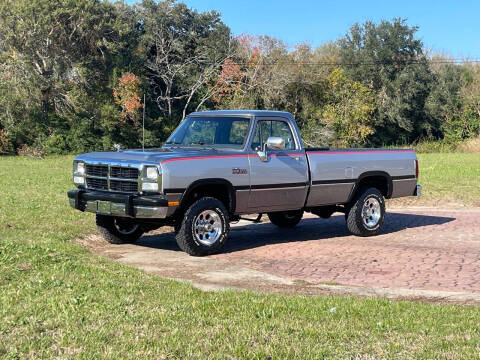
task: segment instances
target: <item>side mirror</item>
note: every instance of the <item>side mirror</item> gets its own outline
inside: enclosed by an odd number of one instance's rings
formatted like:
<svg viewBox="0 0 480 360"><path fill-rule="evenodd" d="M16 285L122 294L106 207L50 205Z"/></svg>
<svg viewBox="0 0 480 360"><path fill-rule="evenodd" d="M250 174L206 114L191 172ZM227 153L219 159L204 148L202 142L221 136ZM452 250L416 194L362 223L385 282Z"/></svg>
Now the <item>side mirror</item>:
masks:
<svg viewBox="0 0 480 360"><path fill-rule="evenodd" d="M284 150L285 148L285 139L284 139L281 137L269 137L267 140L267 144L266 144L269 149L278 150Z"/></svg>
<svg viewBox="0 0 480 360"><path fill-rule="evenodd" d="M285 148L285 141L283 138L279 137L269 137L264 147L263 151L258 151L257 153L261 161L264 162L268 161L267 147L268 148L274 150L284 150Z"/></svg>

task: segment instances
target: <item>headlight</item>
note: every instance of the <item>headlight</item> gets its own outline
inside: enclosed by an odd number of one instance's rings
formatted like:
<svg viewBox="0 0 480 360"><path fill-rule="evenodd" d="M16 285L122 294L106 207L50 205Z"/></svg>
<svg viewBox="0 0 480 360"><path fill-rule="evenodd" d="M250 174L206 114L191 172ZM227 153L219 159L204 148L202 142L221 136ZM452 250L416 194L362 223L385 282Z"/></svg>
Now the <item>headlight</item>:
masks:
<svg viewBox="0 0 480 360"><path fill-rule="evenodd" d="M84 185L85 181L85 178L82 176L74 176L74 184L77 185Z"/></svg>
<svg viewBox="0 0 480 360"><path fill-rule="evenodd" d="M85 163L83 162L75 162L74 165L74 171L75 175L84 176L85 174Z"/></svg>
<svg viewBox="0 0 480 360"><path fill-rule="evenodd" d="M146 178L150 180L155 180L155 182L158 178L158 171L156 167L146 167Z"/></svg>
<svg viewBox="0 0 480 360"><path fill-rule="evenodd" d="M73 181L76 186L85 185L85 163L83 162L74 162L74 166Z"/></svg>
<svg viewBox="0 0 480 360"><path fill-rule="evenodd" d="M158 191L158 183L148 183L144 182L143 184L142 182L142 191Z"/></svg>
<svg viewBox="0 0 480 360"><path fill-rule="evenodd" d="M144 177L142 180L142 191L158 192L159 188L158 181L159 177L159 173L157 167L153 166L146 166L144 169Z"/></svg>

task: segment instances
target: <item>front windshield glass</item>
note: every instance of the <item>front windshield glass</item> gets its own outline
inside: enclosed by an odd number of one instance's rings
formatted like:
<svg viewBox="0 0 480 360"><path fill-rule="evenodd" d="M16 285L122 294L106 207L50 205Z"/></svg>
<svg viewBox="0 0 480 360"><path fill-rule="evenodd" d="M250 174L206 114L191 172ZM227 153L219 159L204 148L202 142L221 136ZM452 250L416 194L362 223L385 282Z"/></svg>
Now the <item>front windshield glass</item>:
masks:
<svg viewBox="0 0 480 360"><path fill-rule="evenodd" d="M250 122L250 118L230 117L193 117L186 118L168 139L166 144L186 146L210 146L217 147L240 148L244 146L248 133Z"/></svg>

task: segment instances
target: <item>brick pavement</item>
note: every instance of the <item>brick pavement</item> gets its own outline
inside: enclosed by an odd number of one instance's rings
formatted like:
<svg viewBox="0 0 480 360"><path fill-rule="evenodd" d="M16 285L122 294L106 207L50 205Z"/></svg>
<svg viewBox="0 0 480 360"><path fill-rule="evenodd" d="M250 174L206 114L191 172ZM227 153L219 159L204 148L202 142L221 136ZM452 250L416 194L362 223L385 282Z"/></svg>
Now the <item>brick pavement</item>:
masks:
<svg viewBox="0 0 480 360"><path fill-rule="evenodd" d="M349 234L346 228L343 215L338 214L327 220L308 216L294 229L280 229L268 223L237 226L232 227L230 239L220 254L210 256L213 258L288 278L304 280L314 284L325 283L336 283L348 285L452 291L480 292L480 211L423 209L402 211L397 209L388 213L383 232L379 236L367 238L356 237Z"/></svg>

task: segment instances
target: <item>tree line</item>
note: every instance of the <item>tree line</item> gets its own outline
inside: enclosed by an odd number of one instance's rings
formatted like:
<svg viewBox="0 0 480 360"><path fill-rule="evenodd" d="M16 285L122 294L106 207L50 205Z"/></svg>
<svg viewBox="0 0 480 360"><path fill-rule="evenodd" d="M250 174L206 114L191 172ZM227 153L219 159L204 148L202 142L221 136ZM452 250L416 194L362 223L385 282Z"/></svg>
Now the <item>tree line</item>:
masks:
<svg viewBox="0 0 480 360"><path fill-rule="evenodd" d="M418 28L401 19L352 25L343 37L315 48L303 43L291 48L280 40L265 36L233 35L217 12L197 12L180 2L145 0L137 4L91 0L4 0L0 5L0 153L65 153L112 149L115 142L127 147L140 147L142 118L145 93L145 146L158 146L189 112L206 109L268 109L289 111L294 114L307 146L376 146L410 144L425 140L437 140L454 143L480 135L480 66L473 62L458 62L448 56L429 53L417 35Z"/></svg>

